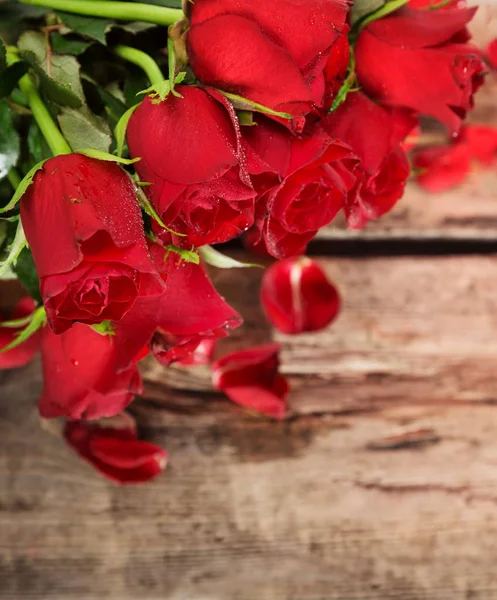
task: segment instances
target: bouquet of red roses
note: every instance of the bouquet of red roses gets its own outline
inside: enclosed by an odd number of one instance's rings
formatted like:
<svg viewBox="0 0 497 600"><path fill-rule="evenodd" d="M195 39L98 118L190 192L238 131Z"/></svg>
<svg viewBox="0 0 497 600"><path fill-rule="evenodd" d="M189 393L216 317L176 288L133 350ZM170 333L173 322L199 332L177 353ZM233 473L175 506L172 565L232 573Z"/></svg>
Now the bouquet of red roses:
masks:
<svg viewBox="0 0 497 600"><path fill-rule="evenodd" d="M264 274L260 298L271 323L288 335L328 326L339 310L339 296L318 265L302 256L316 234L342 212L349 228L359 228L389 211L402 195L410 171L405 145L421 115L438 119L456 136L486 69L479 50L470 44L466 26L476 10L451 0L434 4L421 0L269 0L263 3L234 0L196 0L177 7L102 0L24 0L2 4L0 19L0 109L0 176L15 189L0 209L0 276L19 279L29 293L1 327L0 368L22 366L41 348L45 382L39 406L43 418L66 417L65 435L69 444L110 478L123 482L144 481L162 470L166 453L138 439L130 420L88 422L119 415L142 389L137 362L150 353L162 364L210 362L215 342L241 324L243 318L215 291L204 265L226 268L244 266L211 247L240 237L253 253L278 259ZM278 346L272 345L226 355L212 364L213 384L236 402L276 418L284 417L288 385L278 371Z"/></svg>

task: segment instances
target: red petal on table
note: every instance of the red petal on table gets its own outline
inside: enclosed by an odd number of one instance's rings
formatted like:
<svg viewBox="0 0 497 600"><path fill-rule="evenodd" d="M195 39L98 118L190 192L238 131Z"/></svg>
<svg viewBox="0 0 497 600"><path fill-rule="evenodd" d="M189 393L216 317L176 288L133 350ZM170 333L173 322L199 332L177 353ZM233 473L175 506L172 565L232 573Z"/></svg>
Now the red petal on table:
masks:
<svg viewBox="0 0 497 600"><path fill-rule="evenodd" d="M497 128L492 126L482 125L468 125L462 128L461 137L463 142L467 144L470 157L477 159L485 166L491 166L495 161L497 154Z"/></svg>
<svg viewBox="0 0 497 600"><path fill-rule="evenodd" d="M135 430L130 424L130 428L115 428L82 421L71 421L66 423L64 434L66 442L84 459L103 475L114 482L121 484L141 483L149 481L161 473L165 468L167 461L167 453L161 448L153 444L138 440Z"/></svg>
<svg viewBox="0 0 497 600"><path fill-rule="evenodd" d="M265 346L257 347L229 354L214 362L212 368L213 386L222 391L233 401L247 408L255 410L276 419L284 418L286 410L285 400L288 394L289 387L285 378L278 373L279 361L279 344L270 344Z"/></svg>
<svg viewBox="0 0 497 600"><path fill-rule="evenodd" d="M497 39L493 39L486 48L485 55L488 63L495 69L497 69Z"/></svg>
<svg viewBox="0 0 497 600"><path fill-rule="evenodd" d="M467 177L471 169L471 158L467 144L461 143L453 145L443 145L419 150L415 155L413 161L413 165L419 172L416 176L416 180L419 185L430 192L442 192L453 188L463 183Z"/></svg>
<svg viewBox="0 0 497 600"><path fill-rule="evenodd" d="M261 288L261 300L263 308L267 317L274 327L287 334L295 334L310 331L318 331L329 325L336 317L340 308L340 299L336 288L327 278L324 272L316 262L306 257L283 260L276 263L267 269L263 278Z"/></svg>

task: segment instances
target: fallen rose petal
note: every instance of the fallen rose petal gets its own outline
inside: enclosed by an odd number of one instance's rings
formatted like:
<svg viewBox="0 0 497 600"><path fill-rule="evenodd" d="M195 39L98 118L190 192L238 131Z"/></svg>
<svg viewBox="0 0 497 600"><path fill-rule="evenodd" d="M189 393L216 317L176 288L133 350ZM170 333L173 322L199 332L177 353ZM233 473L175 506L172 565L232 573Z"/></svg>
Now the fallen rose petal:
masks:
<svg viewBox="0 0 497 600"><path fill-rule="evenodd" d="M24 342L10 350L0 353L0 369L8 369L21 367L29 363L34 357L39 347L41 331L37 331ZM7 320L0 317L0 349L5 347L13 341L17 335L24 327L13 328L11 327L2 327L2 321L20 319L29 315L35 310L36 306L34 300L30 297L24 297L19 301L14 310Z"/></svg>
<svg viewBox="0 0 497 600"><path fill-rule="evenodd" d="M486 48L485 55L488 63L495 69L497 69L497 39L493 39Z"/></svg>
<svg viewBox="0 0 497 600"><path fill-rule="evenodd" d="M479 161L485 166L490 166L494 163L497 156L497 128L489 125L467 125L462 129L461 136L461 141L467 144L469 155Z"/></svg>
<svg viewBox="0 0 497 600"><path fill-rule="evenodd" d="M337 316L340 306L340 299L336 289L316 262L306 257L288 259L275 263L266 270L261 284L261 302L266 315L274 327L287 334L295 334L310 331L317 331L329 325Z"/></svg>
<svg viewBox="0 0 497 600"><path fill-rule="evenodd" d="M286 411L286 399L289 389L287 380L278 373L279 361L279 344L270 344L265 346L257 347L229 354L214 362L212 368L213 387L222 391L234 402L246 408L252 409L275 419L283 419Z"/></svg>
<svg viewBox="0 0 497 600"><path fill-rule="evenodd" d="M442 192L456 187L464 182L469 174L471 169L471 159L468 148L466 144L457 144L453 145L443 145L422 149L416 152L413 159L413 163L414 169L418 171L415 177L417 183L425 189L431 192Z"/></svg>
<svg viewBox="0 0 497 600"><path fill-rule="evenodd" d="M82 421L68 421L64 430L64 437L69 446L107 478L119 484L127 484L147 482L154 478L164 470L167 463L167 453L161 448L153 444L138 440L136 431L132 425L128 428L103 426L97 423L90 423Z"/></svg>

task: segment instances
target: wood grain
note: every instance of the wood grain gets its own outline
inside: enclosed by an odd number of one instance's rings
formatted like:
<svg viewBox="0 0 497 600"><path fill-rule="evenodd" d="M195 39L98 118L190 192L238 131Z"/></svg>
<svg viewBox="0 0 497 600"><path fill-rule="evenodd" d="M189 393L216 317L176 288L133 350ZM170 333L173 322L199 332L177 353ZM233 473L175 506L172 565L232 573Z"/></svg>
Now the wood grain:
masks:
<svg viewBox="0 0 497 600"><path fill-rule="evenodd" d="M283 343L283 370L292 378L291 417L281 424L250 416L219 395L208 392L208 378L200 372L193 387L183 370L173 383L178 389L168 388L170 370L147 368L148 398L131 405L145 438L168 447L171 461L165 475L150 485L127 489L108 484L70 452L49 426L41 427L35 407L41 384L39 365L0 374L0 599L100 600L322 600L456 600L497 598L495 543L497 532L497 426L495 368L497 315L496 258L484 257L323 259L323 264L344 291L344 311L334 327L316 336L283 337L275 335L261 318L256 303L258 270L221 272L218 283L226 294L236 291L238 308L248 316L245 334L238 332L223 350L274 337Z"/></svg>

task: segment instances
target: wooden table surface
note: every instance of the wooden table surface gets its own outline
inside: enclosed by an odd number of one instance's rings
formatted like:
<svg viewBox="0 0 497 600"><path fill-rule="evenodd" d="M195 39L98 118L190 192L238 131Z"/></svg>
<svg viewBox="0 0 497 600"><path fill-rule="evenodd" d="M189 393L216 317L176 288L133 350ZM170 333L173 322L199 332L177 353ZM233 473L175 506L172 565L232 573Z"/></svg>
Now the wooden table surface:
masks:
<svg viewBox="0 0 497 600"><path fill-rule="evenodd" d="M476 172L463 187L435 197L411 186L406 197L391 214L358 235L331 228L311 248L342 292L345 307L335 325L319 334L287 337L272 331L258 305L259 270L217 272L214 277L221 291L244 315L247 323L224 344L224 351L274 339L282 344L283 371L291 379L290 416L284 423L274 423L245 413L211 390L206 369L165 369L148 362L146 368L147 394L131 406L145 438L167 447L171 458L166 474L147 486L120 488L104 480L66 448L53 424L41 423L36 409L41 383L39 361L21 370L0 373L0 599L7 600L480 600L497 598L497 179L497 172ZM492 113L492 102L482 102L479 115Z"/></svg>

